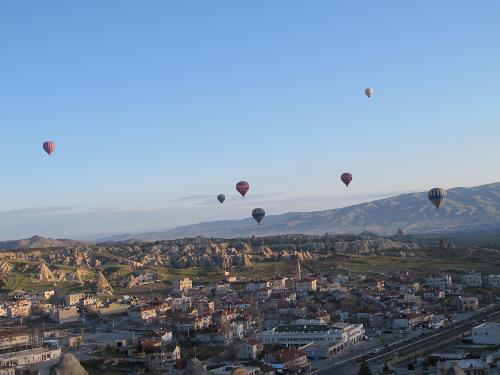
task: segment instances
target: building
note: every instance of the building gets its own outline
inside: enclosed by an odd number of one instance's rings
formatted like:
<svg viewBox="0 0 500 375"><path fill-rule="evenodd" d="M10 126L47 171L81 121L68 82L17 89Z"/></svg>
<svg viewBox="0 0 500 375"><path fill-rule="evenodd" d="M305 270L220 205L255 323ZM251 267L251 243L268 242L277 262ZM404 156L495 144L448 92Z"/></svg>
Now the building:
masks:
<svg viewBox="0 0 500 375"><path fill-rule="evenodd" d="M461 374L460 370L467 375L486 375L490 374L490 369L488 364L481 360L477 359L464 359L460 360L454 360L442 362L437 362L437 374ZM450 372L450 368L454 370L454 372Z"/></svg>
<svg viewBox="0 0 500 375"><path fill-rule="evenodd" d="M86 294L84 293L77 293L73 294L68 294L64 296L65 305L68 306L72 306L79 305L82 299L83 300L86 296Z"/></svg>
<svg viewBox="0 0 500 375"><path fill-rule="evenodd" d="M54 349L41 347L33 349L18 351L10 353L0 354L0 366L5 366L14 367L27 365L50 361L54 359L60 358L61 354L61 348Z"/></svg>
<svg viewBox="0 0 500 375"><path fill-rule="evenodd" d="M421 324L427 324L432 321L434 315L430 314L420 314L411 313L395 316L393 319L392 325L393 329L411 329Z"/></svg>
<svg viewBox="0 0 500 375"><path fill-rule="evenodd" d="M459 296L456 301L457 307L463 311L476 310L478 309L479 305L479 301L477 297L473 297L473 296L469 297L465 297Z"/></svg>
<svg viewBox="0 0 500 375"><path fill-rule="evenodd" d="M476 272L472 271L473 272L468 272L463 275L462 278L462 283L465 285L470 286L474 286L478 287L482 286L482 276L480 272Z"/></svg>
<svg viewBox="0 0 500 375"><path fill-rule="evenodd" d="M7 317L12 319L16 318L20 318L29 316L31 311L31 302L27 300L20 300L15 302L11 303L7 306Z"/></svg>
<svg viewBox="0 0 500 375"><path fill-rule="evenodd" d="M362 324L337 323L333 325L334 330L335 328L341 336L340 342L346 345L351 345L356 343L362 340L365 334L364 328Z"/></svg>
<svg viewBox="0 0 500 375"><path fill-rule="evenodd" d="M0 330L0 350L12 349L31 344L32 339L30 334L28 332L17 330L19 331L14 331Z"/></svg>
<svg viewBox="0 0 500 375"><path fill-rule="evenodd" d="M148 322L156 318L157 315L156 310L154 307L144 306L136 306L129 311L129 315L130 315L132 321L139 322L147 321Z"/></svg>
<svg viewBox="0 0 500 375"><path fill-rule="evenodd" d="M188 291L192 289L192 280L188 278L182 278L184 279L179 279L174 281L173 284L173 290L176 292L181 293L185 291Z"/></svg>
<svg viewBox="0 0 500 375"><path fill-rule="evenodd" d="M303 351L296 349L289 349L277 352L276 352L271 355L266 359L266 363L275 369L276 373L281 374L302 374L307 372L311 370L311 366L308 361L307 356Z"/></svg>
<svg viewBox="0 0 500 375"><path fill-rule="evenodd" d="M301 280L296 282L296 291L300 293L307 293L310 291L316 291L317 289L317 279L315 278L310 277L308 278L304 278Z"/></svg>
<svg viewBox="0 0 500 375"><path fill-rule="evenodd" d="M276 327L263 332L262 337L264 344L280 344L299 347L312 342L329 343L340 343L345 346L356 342L362 339L364 335L364 329L362 324L355 324L339 323L331 327L325 324L301 325L288 325Z"/></svg>
<svg viewBox="0 0 500 375"><path fill-rule="evenodd" d="M241 343L238 348L237 359L244 360L256 360L259 355L263 350L263 345L261 342L254 340L250 340L247 342Z"/></svg>
<svg viewBox="0 0 500 375"><path fill-rule="evenodd" d="M342 343L326 343L326 344L314 342L298 348L305 353L309 359L315 360L322 359L327 359L332 357L341 352L344 347Z"/></svg>
<svg viewBox="0 0 500 375"><path fill-rule="evenodd" d="M500 275L495 275L491 274L486 277L486 284L491 287L498 288L500 288Z"/></svg>
<svg viewBox="0 0 500 375"><path fill-rule="evenodd" d="M80 321L80 316L76 307L75 306L63 307L65 308L57 307L53 307L50 312L50 319L56 323L61 324Z"/></svg>
<svg viewBox="0 0 500 375"><path fill-rule="evenodd" d="M148 355L148 366L150 370L157 371L170 374L168 370L175 363L180 362L181 354L181 348L176 344L172 344L161 348L159 352L152 353Z"/></svg>
<svg viewBox="0 0 500 375"><path fill-rule="evenodd" d="M55 295L55 291L53 290L48 290L43 292L43 297L46 301L47 300L54 296Z"/></svg>
<svg viewBox="0 0 500 375"><path fill-rule="evenodd" d="M443 274L430 275L426 276L425 280L425 284L430 287L437 288L441 289L445 291L449 291L451 289L452 283L452 277L448 274L441 273Z"/></svg>
<svg viewBox="0 0 500 375"><path fill-rule="evenodd" d="M90 304L85 306L86 311L101 316L108 316L125 314L128 312L129 306L124 304L114 303L115 302L100 306L99 304L93 305Z"/></svg>
<svg viewBox="0 0 500 375"><path fill-rule="evenodd" d="M489 345L500 345L500 323L493 323L487 322L475 327L471 331L473 342L474 344Z"/></svg>

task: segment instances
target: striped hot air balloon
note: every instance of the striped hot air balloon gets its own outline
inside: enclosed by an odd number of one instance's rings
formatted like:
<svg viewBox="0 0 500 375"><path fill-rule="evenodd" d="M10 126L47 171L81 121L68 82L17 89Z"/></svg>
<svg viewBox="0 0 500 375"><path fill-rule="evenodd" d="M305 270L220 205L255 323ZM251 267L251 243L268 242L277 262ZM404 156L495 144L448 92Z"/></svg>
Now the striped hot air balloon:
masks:
<svg viewBox="0 0 500 375"><path fill-rule="evenodd" d="M217 200L222 204L225 200L225 196L224 194L220 194L217 196Z"/></svg>
<svg viewBox="0 0 500 375"><path fill-rule="evenodd" d="M444 189L440 188L434 188L429 191L428 196L429 199L432 203L438 209L444 204L445 200L446 192Z"/></svg>
<svg viewBox="0 0 500 375"><path fill-rule="evenodd" d="M56 147L56 146L55 142L51 141L47 141L43 143L43 148L45 151L49 156L55 151Z"/></svg>
<svg viewBox="0 0 500 375"><path fill-rule="evenodd" d="M352 180L352 178L353 178L351 173L346 173L348 172L341 174L341 179L344 184L348 187Z"/></svg>
<svg viewBox="0 0 500 375"><path fill-rule="evenodd" d="M265 210L262 208L256 208L252 210L252 216L256 222L260 225L262 221L265 216Z"/></svg>
<svg viewBox="0 0 500 375"><path fill-rule="evenodd" d="M236 189L244 198L250 187L248 182L244 181L241 181L236 184Z"/></svg>

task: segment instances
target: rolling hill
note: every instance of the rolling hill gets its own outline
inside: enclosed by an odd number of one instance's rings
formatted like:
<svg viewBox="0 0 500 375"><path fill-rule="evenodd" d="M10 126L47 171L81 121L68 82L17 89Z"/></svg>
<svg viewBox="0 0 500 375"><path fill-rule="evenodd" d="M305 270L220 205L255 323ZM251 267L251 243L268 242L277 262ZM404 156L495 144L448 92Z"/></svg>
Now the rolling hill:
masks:
<svg viewBox="0 0 500 375"><path fill-rule="evenodd" d="M34 236L28 239L17 240L7 241L0 241L0 250L10 250L29 249L40 248L63 247L84 246L90 244L85 242L66 239L55 239L47 238L39 236Z"/></svg>
<svg viewBox="0 0 500 375"><path fill-rule="evenodd" d="M443 233L500 228L500 182L486 185L468 188L459 187L448 190L445 206L438 210L431 205L427 197L427 192L411 193L342 208L311 212L294 212L277 215L268 215L259 227L252 218L237 220L206 222L178 227L165 231L112 237L114 241L133 239L152 241L198 236L225 238L256 236L265 236L292 233L310 234L337 233L359 233L365 231L370 231L382 234L393 234L400 228L406 233Z"/></svg>

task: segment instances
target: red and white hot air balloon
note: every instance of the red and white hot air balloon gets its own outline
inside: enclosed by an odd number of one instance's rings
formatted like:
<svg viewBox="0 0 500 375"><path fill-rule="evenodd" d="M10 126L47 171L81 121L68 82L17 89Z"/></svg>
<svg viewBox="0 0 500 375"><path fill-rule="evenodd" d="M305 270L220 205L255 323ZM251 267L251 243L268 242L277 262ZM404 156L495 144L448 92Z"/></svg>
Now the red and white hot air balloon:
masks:
<svg viewBox="0 0 500 375"><path fill-rule="evenodd" d="M244 181L241 181L236 184L236 189L244 198L250 187L248 182Z"/></svg>
<svg viewBox="0 0 500 375"><path fill-rule="evenodd" d="M56 147L56 146L55 142L51 141L47 141L43 143L43 148L48 155L50 156L55 151Z"/></svg>

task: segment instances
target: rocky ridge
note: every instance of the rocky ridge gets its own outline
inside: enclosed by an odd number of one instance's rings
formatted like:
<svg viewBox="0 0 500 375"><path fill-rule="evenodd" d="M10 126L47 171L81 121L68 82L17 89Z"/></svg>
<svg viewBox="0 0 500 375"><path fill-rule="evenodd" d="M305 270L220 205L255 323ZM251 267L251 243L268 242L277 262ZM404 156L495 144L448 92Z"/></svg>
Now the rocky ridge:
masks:
<svg viewBox="0 0 500 375"><path fill-rule="evenodd" d="M119 244L115 243L85 247L71 247L37 250L30 250L0 253L0 261L5 262L18 260L75 267L80 270L94 271L110 265L122 264L138 269L149 267L185 268L194 267L214 267L226 269L235 266L251 266L255 261L297 259L306 261L315 260L335 254L375 254L390 250L399 250L406 256L411 256L413 250L419 249L419 244L400 238L387 238L364 234L362 235L325 235L321 236L299 235L288 235L230 240L220 239L209 239L200 237L150 243L144 242ZM44 266L44 279L51 277Z"/></svg>

